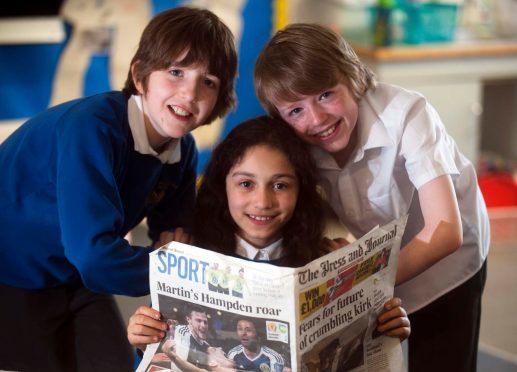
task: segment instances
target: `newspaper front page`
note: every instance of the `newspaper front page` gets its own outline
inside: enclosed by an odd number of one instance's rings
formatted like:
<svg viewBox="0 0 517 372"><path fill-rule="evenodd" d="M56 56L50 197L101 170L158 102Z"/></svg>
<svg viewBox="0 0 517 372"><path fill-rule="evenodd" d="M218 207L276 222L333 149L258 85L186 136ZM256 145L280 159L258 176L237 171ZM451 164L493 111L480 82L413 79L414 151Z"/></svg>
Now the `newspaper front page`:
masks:
<svg viewBox="0 0 517 372"><path fill-rule="evenodd" d="M406 222L405 216L384 226L376 228L361 238L300 268L285 268L223 255L193 246L172 242L150 254L150 279L152 306L161 312L171 328L163 341L148 346L137 371L271 371L278 372L301 371L405 371L399 339L379 335L376 330L377 318L385 302L392 297L401 239Z"/></svg>

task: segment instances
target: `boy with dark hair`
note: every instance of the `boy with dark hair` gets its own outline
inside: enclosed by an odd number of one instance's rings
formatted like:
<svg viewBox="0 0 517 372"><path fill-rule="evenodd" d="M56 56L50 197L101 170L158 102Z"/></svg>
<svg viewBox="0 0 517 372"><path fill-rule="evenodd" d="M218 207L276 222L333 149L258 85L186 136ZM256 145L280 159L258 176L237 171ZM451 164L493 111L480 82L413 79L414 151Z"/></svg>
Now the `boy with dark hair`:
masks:
<svg viewBox="0 0 517 372"><path fill-rule="evenodd" d="M0 296L5 299L0 314L7 327L0 335L0 369L15 370L131 370L133 353L126 339L125 327L111 294L139 296L149 293L148 276L150 248L131 246L123 237L146 217L151 239L156 241L163 230L190 224L195 194L197 153L191 131L226 114L235 104L234 83L237 67L237 59L233 36L227 26L209 10L181 7L166 11L156 16L144 30L138 49L132 60L126 84L122 92L114 91L74 100L54 107L29 120L0 145L0 200L2 233L0 237Z"/></svg>
<svg viewBox="0 0 517 372"><path fill-rule="evenodd" d="M234 360L238 370L249 371L272 371L281 372L286 370L284 358L277 352L272 349L261 344L260 337L258 334L256 322L245 318L239 318L236 324L236 333L241 343L227 352L227 358Z"/></svg>

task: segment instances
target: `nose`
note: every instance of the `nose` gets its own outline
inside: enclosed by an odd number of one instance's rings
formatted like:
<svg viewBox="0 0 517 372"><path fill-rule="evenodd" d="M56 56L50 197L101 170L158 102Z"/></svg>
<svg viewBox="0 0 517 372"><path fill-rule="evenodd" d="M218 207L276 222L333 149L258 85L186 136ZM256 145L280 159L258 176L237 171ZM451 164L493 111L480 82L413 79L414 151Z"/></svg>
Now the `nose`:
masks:
<svg viewBox="0 0 517 372"><path fill-rule="evenodd" d="M180 88L180 96L184 99L189 102L193 102L196 101L198 93L199 83L196 79L185 79L181 85Z"/></svg>
<svg viewBox="0 0 517 372"><path fill-rule="evenodd" d="M264 209L271 208L273 204L274 196L272 195L273 191L268 188L259 188L256 190L255 197L255 207L259 208L260 209Z"/></svg>
<svg viewBox="0 0 517 372"><path fill-rule="evenodd" d="M325 113L316 105L312 105L307 108L309 115L307 115L308 119L306 124L308 126L306 127L321 125L319 124L323 124L325 117Z"/></svg>

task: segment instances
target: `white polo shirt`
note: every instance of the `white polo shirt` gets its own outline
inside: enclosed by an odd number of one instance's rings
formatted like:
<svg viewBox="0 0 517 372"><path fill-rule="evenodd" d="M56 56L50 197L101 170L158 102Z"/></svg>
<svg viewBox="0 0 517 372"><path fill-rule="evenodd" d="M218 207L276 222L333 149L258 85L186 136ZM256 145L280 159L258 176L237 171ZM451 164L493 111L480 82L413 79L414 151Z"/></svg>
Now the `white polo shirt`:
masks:
<svg viewBox="0 0 517 372"><path fill-rule="evenodd" d="M368 92L359 103L358 136L358 145L349 162L341 170L330 154L315 145L311 150L318 166L322 185L336 214L354 236L360 237L377 225L382 225L405 214L410 214L402 243L402 247L423 228L423 221L417 193L418 188L433 179L445 174L451 175L457 196L463 227L463 245L454 253L446 257L416 277L395 288L395 295L402 298L405 309L409 312L414 312L464 282L479 270L488 253L490 234L488 217L485 204L477 184L477 177L471 162L460 153L454 141L447 133L436 111L421 94L379 82L377 89Z"/></svg>

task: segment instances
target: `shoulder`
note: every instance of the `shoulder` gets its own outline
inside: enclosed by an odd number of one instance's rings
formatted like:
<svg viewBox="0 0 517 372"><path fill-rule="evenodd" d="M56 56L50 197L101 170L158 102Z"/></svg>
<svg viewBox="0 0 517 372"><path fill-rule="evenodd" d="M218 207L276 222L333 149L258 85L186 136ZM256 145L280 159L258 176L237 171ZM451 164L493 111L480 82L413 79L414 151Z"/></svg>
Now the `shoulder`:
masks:
<svg viewBox="0 0 517 372"><path fill-rule="evenodd" d="M133 141L127 114L127 97L121 92L108 92L84 98L71 103L67 106L66 111L61 117L56 125L57 141L62 145L58 146L65 154L72 151L78 154L77 159L90 159L98 164L108 163L113 165L115 170L116 164L122 166L127 160L127 152L133 148Z"/></svg>
<svg viewBox="0 0 517 372"><path fill-rule="evenodd" d="M64 103L53 108L64 112L62 113L68 117L73 117L86 119L90 119L93 117L97 117L100 119L105 119L114 116L118 117L120 119L127 116L127 111L128 99L124 93L116 91L101 93L86 97Z"/></svg>
<svg viewBox="0 0 517 372"><path fill-rule="evenodd" d="M371 111L380 116L391 116L391 120L394 114L398 114L399 117L404 116L415 107L425 108L427 102L426 98L418 92L406 89L397 85L382 83L378 83L375 89L370 89L363 97L359 106L362 115L364 115L366 111Z"/></svg>
<svg viewBox="0 0 517 372"><path fill-rule="evenodd" d="M232 359L238 354L242 353L243 349L243 346L241 345L237 345L228 351L228 354L227 354L230 359Z"/></svg>
<svg viewBox="0 0 517 372"><path fill-rule="evenodd" d="M191 333L190 330L187 325L181 325L176 328L176 333L183 336L190 336Z"/></svg>
<svg viewBox="0 0 517 372"><path fill-rule="evenodd" d="M374 101L379 105L388 105L393 102L393 99L406 100L404 101L413 102L423 100L425 101L425 97L421 93L393 84L379 82L375 88L369 89L364 97Z"/></svg>
<svg viewBox="0 0 517 372"><path fill-rule="evenodd" d="M393 121L395 117L404 118L408 113L416 108L422 109L426 107L427 101L425 97L418 92L406 89L400 86L384 83L379 83L375 89L370 89L365 95L361 101L359 107L361 112L360 115L365 115L369 113L373 113L383 119Z"/></svg>
<svg viewBox="0 0 517 372"><path fill-rule="evenodd" d="M412 131L420 131L427 128L431 128L438 120L434 109L423 95L418 92L409 90L399 86L383 83L379 83L375 89L370 89L359 103L359 108L362 125L368 127L381 123L387 132L393 143L398 143L401 139L407 128L413 128Z"/></svg>
<svg viewBox="0 0 517 372"><path fill-rule="evenodd" d="M58 132L64 135L71 135L78 134L82 137L86 137L90 134L109 133L113 134L122 132L126 136L129 132L129 128L127 116L127 97L121 92L107 92L71 101L55 107L52 109L59 113Z"/></svg>
<svg viewBox="0 0 517 372"><path fill-rule="evenodd" d="M282 364L284 363L284 360L281 354L274 350L266 346L262 346L262 352L267 356L273 361L277 363Z"/></svg>
<svg viewBox="0 0 517 372"><path fill-rule="evenodd" d="M198 151L196 145L195 140L192 134L188 133L181 138L181 142L180 147L181 145L181 150L182 162L186 160L191 161L196 160L197 162Z"/></svg>
<svg viewBox="0 0 517 372"><path fill-rule="evenodd" d="M70 128L76 128L81 131L85 131L103 122L119 122L125 118L127 119L127 99L123 93L113 91L76 99L59 104L51 107L30 119L26 122L32 125L43 126L47 128L54 125L58 131L64 131Z"/></svg>

